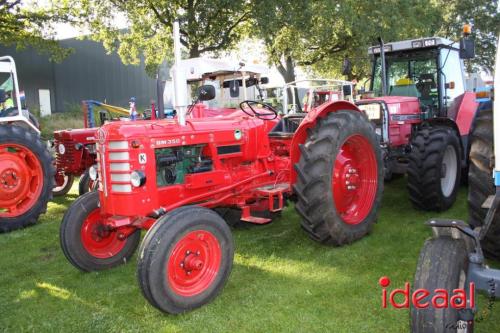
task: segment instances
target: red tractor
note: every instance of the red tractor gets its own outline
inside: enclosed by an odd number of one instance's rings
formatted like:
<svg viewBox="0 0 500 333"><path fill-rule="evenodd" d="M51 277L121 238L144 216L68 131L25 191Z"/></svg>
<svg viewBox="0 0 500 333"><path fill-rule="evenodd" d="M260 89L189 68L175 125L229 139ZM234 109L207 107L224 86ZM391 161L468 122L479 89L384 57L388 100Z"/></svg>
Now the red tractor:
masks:
<svg viewBox="0 0 500 333"><path fill-rule="evenodd" d="M85 100L81 102L84 119L84 128L80 129L68 129L55 131L52 145L55 150L56 157L55 161L56 165L55 186L52 192L54 196L61 196L67 194L73 185L74 177L80 176L79 189L79 196L95 188L95 183L89 178L89 170L91 166L95 164L96 159L95 136L99 124L103 124L106 120L116 119L120 116L128 117L128 110L93 100ZM98 109L99 119L95 120L95 112L93 111Z"/></svg>
<svg viewBox="0 0 500 333"><path fill-rule="evenodd" d="M455 201L461 177L462 171L466 171L470 147L469 136L473 127L478 104L475 100L474 92L466 91L462 58L470 58L472 55L460 50L458 44L446 39L434 37L388 43L369 48L369 53L373 59L373 68L371 80L371 90L377 97L362 99L356 103L368 116L374 124L382 149L386 179L391 179L394 175L406 173L410 199L417 209L441 211L450 208ZM461 44L474 42L466 35L462 40Z"/></svg>
<svg viewBox="0 0 500 333"><path fill-rule="evenodd" d="M235 219L250 223L262 224L270 222L273 215L283 210L288 199L296 201L295 208L302 218L301 226L312 239L325 244L342 245L350 243L367 235L376 219L383 191L383 172L380 145L368 119L355 105L347 101L337 101L323 104L307 113L293 113L282 116L271 105L248 99L247 88L264 81L250 66L213 60L201 68L191 60L180 61L179 27L177 21L174 27L176 64L173 69L176 119L133 122L113 122L105 124L97 132L97 164L91 173L94 179L99 179L98 191L82 195L71 205L63 218L60 229L61 247L69 262L82 271L95 271L110 268L128 261L139 245L141 228L148 231L139 249L137 272L140 287L146 299L162 312L179 313L199 307L215 298L223 287L231 272L234 249L233 241L228 224ZM218 102L229 96L240 107L222 107ZM186 81L195 89L186 89Z"/></svg>
<svg viewBox="0 0 500 333"><path fill-rule="evenodd" d="M46 146L42 143L36 119L22 106L15 63L11 56L0 57L0 79L3 83L0 87L0 232L5 232L35 224L40 214L46 211L48 201L51 197L51 191L53 184L54 171L52 165L52 160Z"/></svg>

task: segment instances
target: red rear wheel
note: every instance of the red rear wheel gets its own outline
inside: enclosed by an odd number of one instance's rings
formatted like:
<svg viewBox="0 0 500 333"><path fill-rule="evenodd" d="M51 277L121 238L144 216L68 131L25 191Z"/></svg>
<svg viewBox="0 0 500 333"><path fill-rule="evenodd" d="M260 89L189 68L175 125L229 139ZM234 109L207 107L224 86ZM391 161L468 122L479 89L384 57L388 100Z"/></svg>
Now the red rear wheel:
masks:
<svg viewBox="0 0 500 333"><path fill-rule="evenodd" d="M342 219L348 224L359 224L368 216L374 204L378 186L378 169L376 156L369 141L364 137L360 135L352 135L345 140L341 147L334 164L332 182L332 188L335 205Z"/></svg>
<svg viewBox="0 0 500 333"><path fill-rule="evenodd" d="M0 126L0 232L10 231L36 223L39 215L46 211L48 201L52 196L51 192L54 180L54 170L51 157L46 147L37 135L29 129L20 126L4 124Z"/></svg>
<svg viewBox="0 0 500 333"><path fill-rule="evenodd" d="M25 213L33 207L39 198L42 190L44 172L41 164L38 158L31 150L24 146L12 143L0 144L0 208L0 217L13 217L21 215Z"/></svg>
<svg viewBox="0 0 500 333"><path fill-rule="evenodd" d="M184 312L201 306L209 302L219 294L228 278L231 271L234 252L232 237L229 227L223 219L215 212L207 208L192 206L187 206L176 209L161 217L147 233L139 250L137 276L143 294L150 303L162 311L172 313Z"/></svg>
<svg viewBox="0 0 500 333"><path fill-rule="evenodd" d="M302 228L315 240L322 243L340 245L350 243L368 234L376 220L382 196L383 186L383 172L380 146L376 135L366 117L358 111L338 111L330 113L323 118L317 120L316 124L309 130L307 140L301 148L301 156L299 162L295 166L297 173L297 179L294 189L298 199L295 208L302 217Z"/></svg>

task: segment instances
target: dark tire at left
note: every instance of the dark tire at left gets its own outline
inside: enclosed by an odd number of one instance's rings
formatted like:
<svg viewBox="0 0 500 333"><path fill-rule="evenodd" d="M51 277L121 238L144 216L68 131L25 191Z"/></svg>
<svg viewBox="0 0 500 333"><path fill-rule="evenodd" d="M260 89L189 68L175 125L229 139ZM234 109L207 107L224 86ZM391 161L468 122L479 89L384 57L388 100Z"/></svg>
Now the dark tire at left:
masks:
<svg viewBox="0 0 500 333"><path fill-rule="evenodd" d="M429 301L436 289L446 289L449 295L454 295L453 290L459 288L464 288L466 280L468 265L468 256L465 243L460 239L453 239L450 237L438 237L426 241L420 253L413 285L413 291L422 288L427 290L432 293L418 303L422 304ZM414 333L431 333L456 332L457 323L459 319L459 311L451 306L438 309L431 306L422 309L418 309L413 306L410 311L411 321L411 331Z"/></svg>
<svg viewBox="0 0 500 333"><path fill-rule="evenodd" d="M202 207L192 206L187 206L176 209L161 217L147 233L139 250L137 276L142 293L151 305L164 312L176 314L192 310L212 301L222 290L229 277L232 268L234 252L234 246L231 232L227 224L216 212Z"/></svg>
<svg viewBox="0 0 500 333"><path fill-rule="evenodd" d="M0 125L0 232L7 232L35 224L39 216L46 211L48 202L52 197L52 189L54 185L54 176L55 172L50 154L38 135L31 130L24 127L13 125Z"/></svg>
<svg viewBox="0 0 500 333"><path fill-rule="evenodd" d="M60 245L65 255L69 262L79 269L86 272L96 271L108 269L128 262L134 253L138 246L140 241L140 230L135 231L123 240L119 239L117 231L105 231L103 225L100 220L99 209L99 196L97 192L89 192L74 201L64 215L60 228Z"/></svg>

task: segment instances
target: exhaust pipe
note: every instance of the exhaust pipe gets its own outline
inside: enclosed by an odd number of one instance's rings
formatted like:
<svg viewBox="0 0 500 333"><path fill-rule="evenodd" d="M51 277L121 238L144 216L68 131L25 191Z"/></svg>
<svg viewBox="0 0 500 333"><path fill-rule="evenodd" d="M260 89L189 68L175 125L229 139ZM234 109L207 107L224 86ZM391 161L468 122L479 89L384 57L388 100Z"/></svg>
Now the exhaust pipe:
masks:
<svg viewBox="0 0 500 333"><path fill-rule="evenodd" d="M382 96L386 96L388 95L386 81L386 69L385 56L384 43L381 37L377 37L380 45L380 50L381 70L381 80Z"/></svg>
<svg viewBox="0 0 500 333"><path fill-rule="evenodd" d="M173 27L174 49L174 65L172 71L173 82L174 90L174 107L177 113L178 121L179 125L184 126L186 125L187 99L187 91L185 71L183 69L181 65L181 53L180 30L179 21L178 19L174 21Z"/></svg>

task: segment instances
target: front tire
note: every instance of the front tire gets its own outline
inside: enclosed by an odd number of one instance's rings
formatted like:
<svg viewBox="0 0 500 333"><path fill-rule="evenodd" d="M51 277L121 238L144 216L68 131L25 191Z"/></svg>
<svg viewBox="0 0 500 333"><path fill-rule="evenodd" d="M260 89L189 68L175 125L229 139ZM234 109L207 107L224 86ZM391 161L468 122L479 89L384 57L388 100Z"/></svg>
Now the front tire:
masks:
<svg viewBox="0 0 500 333"><path fill-rule="evenodd" d="M493 139L493 121L492 102L481 104L477 114L475 126L471 134L471 141L469 175L469 192L468 196L469 216L469 223L474 227L478 227L483 225L488 210L481 207L488 197L495 194L495 188L492 178L494 162ZM497 212L487 233L481 243L484 253L488 258L500 260L500 211Z"/></svg>
<svg viewBox="0 0 500 333"><path fill-rule="evenodd" d="M67 259L77 268L83 271L88 272L107 269L128 262L138 246L140 239L140 229L134 232L124 239L120 239L118 230L107 230L101 222L99 203L99 196L97 192L90 192L76 199L64 215L60 228L60 245Z"/></svg>
<svg viewBox="0 0 500 333"><path fill-rule="evenodd" d="M6 232L25 227L35 224L39 216L46 211L48 202L52 197L52 189L54 185L54 175L55 171L52 163L52 159L46 147L35 133L28 129L14 125L0 125L0 232Z"/></svg>
<svg viewBox="0 0 500 333"><path fill-rule="evenodd" d="M459 288L464 288L466 280L468 265L468 260L466 246L463 240L458 240L447 237L438 237L426 241L421 251L413 285L414 290L422 288L427 290L431 293L429 297L421 299L420 304L430 301L436 289L446 289L449 295L453 295L453 290ZM455 309L451 305L446 308L437 309L431 305L422 309L417 309L413 305L410 312L411 320L411 328L413 333L427 333L456 332L456 325L459 319L459 310Z"/></svg>
<svg viewBox="0 0 500 333"><path fill-rule="evenodd" d="M297 179L294 189L297 198L296 209L302 217L301 226L314 241L338 246L350 243L368 234L376 220L383 192L383 175L384 171L379 143L370 123L362 113L353 111L338 111L318 120L314 128L309 131L305 144L299 146L302 152L299 162L294 166L297 173Z"/></svg>
<svg viewBox="0 0 500 333"><path fill-rule="evenodd" d="M81 176L79 182L79 194L80 196L90 191L94 191L95 189L95 181L93 181L90 177L89 173L89 169L87 169Z"/></svg>
<svg viewBox="0 0 500 333"><path fill-rule="evenodd" d="M234 245L230 229L224 220L216 213L209 209L193 206L187 206L176 209L161 217L147 233L140 248L138 261L137 274L142 293L151 304L162 311L175 314L195 309L213 300L221 291L229 277L232 267L234 252Z"/></svg>
<svg viewBox="0 0 500 333"><path fill-rule="evenodd" d="M63 183L61 186L57 186L53 188L52 192L54 196L63 196L67 194L71 189L74 181L74 176L72 175L66 175L62 176L64 177Z"/></svg>
<svg viewBox="0 0 500 333"><path fill-rule="evenodd" d="M459 139L453 130L449 128L441 126L427 127L420 129L411 142L412 150L409 156L408 173L408 181L407 185L410 199L414 206L418 209L430 211L443 211L449 209L455 201L460 183L461 167L461 149Z"/></svg>

